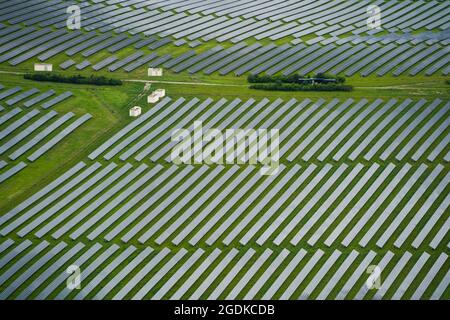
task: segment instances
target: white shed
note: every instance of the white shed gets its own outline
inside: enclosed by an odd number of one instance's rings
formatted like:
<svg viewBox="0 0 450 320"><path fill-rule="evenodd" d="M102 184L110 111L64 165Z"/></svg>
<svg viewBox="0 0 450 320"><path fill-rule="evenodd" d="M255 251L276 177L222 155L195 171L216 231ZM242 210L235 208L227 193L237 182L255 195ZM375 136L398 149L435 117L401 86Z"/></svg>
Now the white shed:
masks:
<svg viewBox="0 0 450 320"><path fill-rule="evenodd" d="M165 89L158 89L154 91L153 94L158 96L160 98L164 98L166 94L166 93Z"/></svg>
<svg viewBox="0 0 450 320"><path fill-rule="evenodd" d="M147 99L148 103L155 103L159 101L159 96L154 93L153 93L147 97L149 98Z"/></svg>
<svg viewBox="0 0 450 320"><path fill-rule="evenodd" d="M131 108L129 113L131 117L137 117L141 115L142 111L141 107L137 106L136 106L132 108Z"/></svg>
<svg viewBox="0 0 450 320"><path fill-rule="evenodd" d="M39 63L35 63L34 66L34 71L51 72L53 68L52 65L52 64Z"/></svg>
<svg viewBox="0 0 450 320"><path fill-rule="evenodd" d="M148 75L149 77L156 76L162 76L163 74L163 69L161 68L148 68Z"/></svg>

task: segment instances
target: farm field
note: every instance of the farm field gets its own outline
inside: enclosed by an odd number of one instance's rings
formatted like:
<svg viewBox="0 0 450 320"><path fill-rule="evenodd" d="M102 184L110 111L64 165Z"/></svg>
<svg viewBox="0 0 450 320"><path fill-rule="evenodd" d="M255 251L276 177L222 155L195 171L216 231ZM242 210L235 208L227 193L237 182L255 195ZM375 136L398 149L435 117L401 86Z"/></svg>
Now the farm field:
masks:
<svg viewBox="0 0 450 320"><path fill-rule="evenodd" d="M20 1L0 1L0 299L22 299L285 300L448 300L450 296L450 197L449 3L445 1L311 1L307 0L115 1ZM250 89L247 77L252 74L309 76L324 72L344 78L353 91L270 91ZM52 64L53 73L68 76L102 76L123 81L117 87L25 80L38 63ZM202 130L245 129L236 141L244 143L244 148L234 150L234 137L223 137L219 156L212 143L195 134ZM262 129L279 131L276 159L269 163L248 160L264 152L273 155L269 140L261 141L249 132ZM381 28L370 29L366 23L369 4L379 5L383 17ZM174 161L174 133L180 130L189 138L181 161ZM75 3L81 8L81 30L69 29L67 7ZM81 289L67 288L68 269L73 265L82 271ZM381 270L380 287L369 288L366 282L374 265ZM147 103L148 95L158 88L166 91L157 103ZM131 107L142 106L142 114L134 119L128 114ZM162 68L163 76L148 76L148 68Z"/></svg>

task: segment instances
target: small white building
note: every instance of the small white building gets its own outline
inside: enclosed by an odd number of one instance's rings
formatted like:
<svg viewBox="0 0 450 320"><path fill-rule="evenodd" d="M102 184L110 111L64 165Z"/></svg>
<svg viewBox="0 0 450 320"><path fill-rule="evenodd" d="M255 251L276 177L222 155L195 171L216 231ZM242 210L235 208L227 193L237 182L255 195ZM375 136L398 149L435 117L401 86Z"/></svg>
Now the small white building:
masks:
<svg viewBox="0 0 450 320"><path fill-rule="evenodd" d="M148 100L147 98L148 103L154 103L158 102L160 97L156 94L153 92L152 94L148 96Z"/></svg>
<svg viewBox="0 0 450 320"><path fill-rule="evenodd" d="M139 117L141 115L142 111L141 107L137 106L136 106L132 108L131 108L129 113L130 115L130 117Z"/></svg>
<svg viewBox="0 0 450 320"><path fill-rule="evenodd" d="M152 93L156 95L160 98L164 98L166 94L166 93L165 89L158 89L156 90Z"/></svg>
<svg viewBox="0 0 450 320"><path fill-rule="evenodd" d="M161 68L148 68L148 75L149 77L158 76L162 76L163 74L163 69Z"/></svg>
<svg viewBox="0 0 450 320"><path fill-rule="evenodd" d="M39 63L35 63L34 66L34 71L47 72L51 72L53 68L52 64Z"/></svg>

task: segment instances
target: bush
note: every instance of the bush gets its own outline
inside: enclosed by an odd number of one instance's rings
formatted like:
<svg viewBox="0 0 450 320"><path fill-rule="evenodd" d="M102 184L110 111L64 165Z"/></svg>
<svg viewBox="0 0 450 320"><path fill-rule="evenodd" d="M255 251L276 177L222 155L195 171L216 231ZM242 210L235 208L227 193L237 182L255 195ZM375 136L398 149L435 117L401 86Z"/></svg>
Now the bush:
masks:
<svg viewBox="0 0 450 320"><path fill-rule="evenodd" d="M331 84L322 84L306 85L286 83L262 83L258 84L250 85L250 89L264 90L271 91L348 91L352 91L353 87L349 85Z"/></svg>
<svg viewBox="0 0 450 320"><path fill-rule="evenodd" d="M97 85L99 86L108 85L115 86L122 85L122 81L117 79L107 78L103 76L94 76L86 77L79 75L70 76L66 76L50 73L37 73L33 74L25 74L24 79L39 81L53 82L62 83L85 84Z"/></svg>
<svg viewBox="0 0 450 320"><path fill-rule="evenodd" d="M332 75L324 73L319 73L312 76L302 76L297 74L293 74L288 76L280 75L270 76L265 74L261 75L248 75L248 83L279 83L302 84L310 84L314 78L314 83L325 84L333 83L342 84L345 82L345 78Z"/></svg>

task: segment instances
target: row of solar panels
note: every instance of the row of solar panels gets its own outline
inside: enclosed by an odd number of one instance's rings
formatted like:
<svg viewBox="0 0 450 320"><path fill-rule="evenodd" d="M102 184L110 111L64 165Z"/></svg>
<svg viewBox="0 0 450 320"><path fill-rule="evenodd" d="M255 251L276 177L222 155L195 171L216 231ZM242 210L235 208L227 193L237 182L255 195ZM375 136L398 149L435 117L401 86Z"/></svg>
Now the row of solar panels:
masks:
<svg viewBox="0 0 450 320"><path fill-rule="evenodd" d="M47 109L69 98L73 95L70 91L65 92L49 100L45 101L47 99L55 95L56 92L53 90L49 90L40 94L40 90L33 88L19 94L18 93L22 91L22 87L14 87L0 92L0 100L10 98L4 102L8 106L12 106L20 103L24 106L28 108L34 106L39 103L41 103L40 108ZM0 84L0 90L4 89L3 85ZM0 112L4 110L3 106ZM31 96L35 96L30 99ZM26 99L29 100L22 101ZM43 103L41 102L46 101Z"/></svg>
<svg viewBox="0 0 450 320"><path fill-rule="evenodd" d="M0 105L0 155L4 155L9 152L8 158L13 161L19 159L20 157L34 148L36 150L26 158L30 161L35 161L47 151L52 148L78 127L91 118L91 115L87 114L79 118L67 126L65 126L75 115L71 112L57 118L58 114L56 111L51 111L42 115L42 111L38 108L26 111L20 107L15 107L12 109L6 109ZM20 103L27 108L29 108L49 98L55 94L55 90L49 90L41 94L39 90L35 88L16 94L22 91L22 87L14 87L0 92L0 100L8 99L5 103L9 106L13 106ZM10 178L22 170L27 166L25 162L7 164L9 163L5 160L1 160L0 183ZM41 104L40 107L45 110L59 103L72 96L72 92L66 92ZM5 88L0 84L0 90ZM35 96L29 100L30 96Z"/></svg>
<svg viewBox="0 0 450 320"><path fill-rule="evenodd" d="M103 32L114 30L118 32L142 33L146 35L169 35L180 38L202 31L206 31L207 38L222 41L250 32L253 36L267 32L271 34L283 33L292 34L308 25L313 25L316 30L336 31L360 33L369 31L366 26L367 14L366 10L368 3L359 1L347 1L339 3L327 0L321 1L293 1L288 4L279 2L268 11L255 17L245 15L243 11L233 18L224 15L218 16L211 14L206 15L197 13L189 14L183 11L175 12L169 10L163 11L144 9L147 5L141 1L142 5L122 3L118 5L99 2L93 5L83 2L79 2L82 9L82 26L87 30L99 30ZM388 1L379 4L383 13L383 22L385 30L416 30L426 26L429 30L439 27L444 31L448 26L448 17L449 10L447 2L404 1L406 2ZM52 0L51 7L44 0L33 0L30 5L30 1L19 1L0 10L0 21L7 21L12 24L23 23L27 25L54 26L65 29L67 17L67 3L59 0ZM253 13L259 13L258 6L252 8ZM239 38L235 41L243 41Z"/></svg>
<svg viewBox="0 0 450 320"><path fill-rule="evenodd" d="M347 253L338 250L309 252L305 249L276 251L269 249L257 251L251 248L240 251L235 249L227 250L216 249L207 251L200 249L191 252L183 248L175 251L165 248L156 250L152 248L120 247L114 244L110 246L98 244L86 245L82 243L70 244L59 242L53 245L46 241L34 243L28 240L17 243L10 239L4 239L0 244L0 284L5 288L0 294L1 299L125 299L223 299L227 300L236 299L356 299L442 299L449 284L449 274L446 270L447 254L431 255L426 252L395 254L390 251L386 253L352 251ZM381 267L383 278L381 288L370 288L367 284L367 269L371 264ZM66 271L72 266L79 267L82 273L81 289L71 289L66 284L69 276Z"/></svg>
<svg viewBox="0 0 450 320"><path fill-rule="evenodd" d="M223 1L210 1L206 3L198 0L190 1L174 1L159 1L155 3L148 1L129 2L123 5L135 5L139 7L147 6L150 10L159 9L164 11L187 12L191 14L200 13L204 15L213 14L220 17L227 16L232 18L241 17L246 19L253 18L259 20L268 19L272 21L280 20L287 22L298 20L302 22L314 22L319 19L329 25L340 24L344 27L353 24L360 26L365 25L367 18L366 8L372 3L379 6L388 28L410 28L414 30L425 27L432 28L442 25L448 21L445 17L448 13L448 6L436 1L407 1L403 2L397 1L382 2L348 1L339 2L331 1L314 1L310 0L304 1L292 0L294 1L271 0L259 1L251 0L237 1L233 0Z"/></svg>
<svg viewBox="0 0 450 320"><path fill-rule="evenodd" d="M448 129L449 104L437 99L430 103L423 99L413 102L410 98L403 101L377 99L371 102L365 99L355 102L352 98L342 102L335 98L327 103L322 98L314 102L308 99L299 102L295 98L288 101L263 99L258 102L253 99L243 102L238 98L230 102L223 98L215 102L211 99L201 100L194 98L188 101L182 98L175 101L165 98L160 103L124 128L91 153L89 159L95 159L103 154L105 159L110 160L117 156L123 161L133 157L139 161L148 157L153 161L165 160L170 162L170 153L174 143L170 141L172 131L178 128L188 128L192 131L192 123L197 120L202 121L210 127L219 128L276 128L280 130L280 157L289 161L332 160L337 161L347 159L354 161L359 159L372 160L378 159L398 161L407 159L417 161L424 159L431 161L438 159L449 161L448 145L450 137L445 133Z"/></svg>
<svg viewBox="0 0 450 320"><path fill-rule="evenodd" d="M32 121L41 114L40 110L34 109L24 115L23 117L17 118L17 115L22 112L22 108L16 108L0 117L0 124L3 128L0 132L0 154L3 155L9 151L8 158L13 161L16 160L26 153L33 149L35 150L26 158L30 161L35 161L61 141L76 129L92 117L89 113L80 117L68 125L66 124L75 116L71 111L56 119L58 113L53 110L41 116L36 121ZM13 164L8 165L6 161L2 160L2 171L0 174L0 183L8 179L26 167L26 162L21 162L15 165Z"/></svg>
<svg viewBox="0 0 450 320"><path fill-rule="evenodd" d="M360 71L362 76L367 76L375 72L379 77L390 72L396 76L401 74L409 69L409 75L415 75L422 71L427 75L432 75L441 70L444 75L448 75L449 67L449 51L448 46L442 46L436 43L429 46L424 43L413 45L402 42L377 42L363 43L354 39L352 43L344 42L321 45L317 43L278 46L271 44L264 46L258 43L250 45L242 42L227 48L220 46L198 53L192 50L173 58L170 54L159 56L155 53L145 55L143 51L137 51L121 59L113 55L91 65L95 71L108 67L108 71L115 71L121 68L128 72L147 64L152 67L162 67L170 68L175 72L187 71L191 73L202 71L207 74L218 71L222 76L232 72L239 76L247 72L255 74L263 72L270 74L281 72L285 75L296 73L305 75L312 72L328 72L337 74L345 72L346 76L351 76ZM82 46L76 46L74 42L69 42L51 49L42 43L40 38L21 46L23 40L19 39L15 40L17 48L1 56L0 60L11 58L16 55L20 55L9 62L13 64L19 63L45 50L38 58L43 61L65 50L66 54L73 55L84 50L83 56L88 57L100 51L109 47L109 52L117 52L116 46L124 47L121 41L125 41L127 46L131 43L122 37L113 37L112 41L100 42L98 38L91 34L92 39L86 42L86 35L79 36L76 42L82 42ZM59 65L64 70L73 66L81 71L92 64L88 59L77 63L72 58ZM150 43L159 43L155 37L143 40L136 38L134 48L138 49ZM0 48L0 53L14 47L14 41ZM23 52L32 48L36 48L24 54Z"/></svg>
<svg viewBox="0 0 450 320"><path fill-rule="evenodd" d="M221 242L227 246L255 244L261 246L270 243L281 246L287 243L297 246L323 244L330 248L339 244L345 247L357 245L363 248L373 244L381 248L426 247L437 248L442 245L449 230L447 213L449 196L446 192L450 181L450 174L446 173L442 164L435 167L387 164L383 166L378 164L333 165L281 166L278 175L263 176L255 166L228 166L183 166L140 165L135 168L129 163L119 166L112 162L104 167L97 162L89 166L81 162L50 184L0 218L1 236L16 234L22 237L34 236L39 238L50 236L55 239L68 236L73 239L86 238L92 241L101 238L107 241L120 240L124 242L138 241L143 244L154 242L160 245L170 242L177 245L187 242L194 247L206 242L209 247Z"/></svg>

